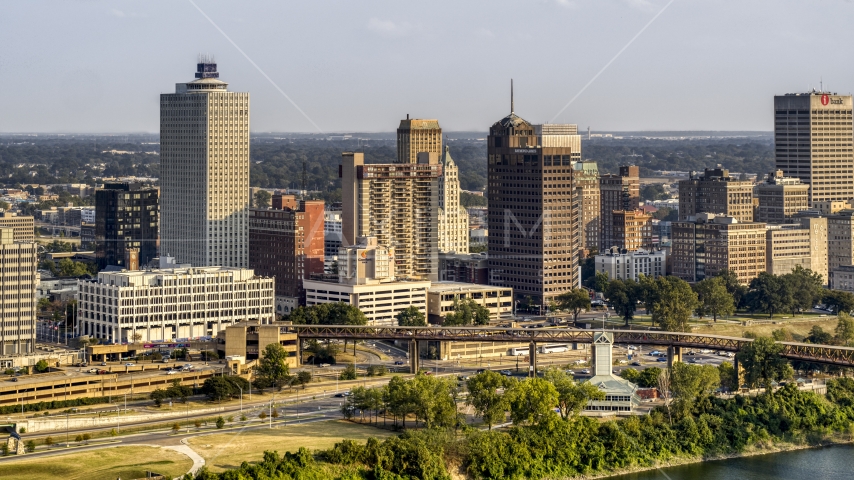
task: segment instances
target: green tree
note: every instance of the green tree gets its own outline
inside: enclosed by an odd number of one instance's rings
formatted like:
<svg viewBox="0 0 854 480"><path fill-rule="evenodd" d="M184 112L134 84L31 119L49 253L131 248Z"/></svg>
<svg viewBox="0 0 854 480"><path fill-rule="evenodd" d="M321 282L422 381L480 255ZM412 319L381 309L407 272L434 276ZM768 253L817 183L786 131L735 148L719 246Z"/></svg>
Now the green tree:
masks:
<svg viewBox="0 0 854 480"><path fill-rule="evenodd" d="M225 424L226 423L224 418L221 416L219 416L216 420L215 424L217 429L220 429L224 428Z"/></svg>
<svg viewBox="0 0 854 480"><path fill-rule="evenodd" d="M272 196L268 191L264 190L259 190L254 194L255 206L256 208L265 209L270 207L270 203Z"/></svg>
<svg viewBox="0 0 854 480"><path fill-rule="evenodd" d="M854 294L848 292L836 290L825 290L821 300L827 307L832 309L836 313L843 313L850 314L854 309Z"/></svg>
<svg viewBox="0 0 854 480"><path fill-rule="evenodd" d="M626 368L620 372L620 376L625 379L633 383L637 384L639 381L641 375L639 371L635 369L631 368Z"/></svg>
<svg viewBox="0 0 854 480"><path fill-rule="evenodd" d="M555 308L559 310L570 312L573 316L573 321L576 322L580 313L586 310L589 310L591 306L590 296L587 290L576 288L560 295L556 299L556 303Z"/></svg>
<svg viewBox="0 0 854 480"><path fill-rule="evenodd" d="M711 277L698 282L694 287L700 303L698 310L698 315L701 310L705 315L711 315L716 323L718 316L725 316L732 315L735 310L735 304L732 295L727 291L724 279L721 277Z"/></svg>
<svg viewBox="0 0 854 480"><path fill-rule="evenodd" d="M45 360L39 360L36 364L34 368L37 373L43 373L49 370L49 365L47 361Z"/></svg>
<svg viewBox="0 0 854 480"><path fill-rule="evenodd" d="M720 382L722 387L730 391L736 391L739 387L737 373L732 363L728 362L722 362L718 367Z"/></svg>
<svg viewBox="0 0 854 480"><path fill-rule="evenodd" d="M848 313L843 312L838 315L838 322L835 331L837 341L843 345L849 346L851 343L854 339L854 320Z"/></svg>
<svg viewBox="0 0 854 480"><path fill-rule="evenodd" d="M630 279L624 281L617 279L609 283L605 295L615 312L623 318L627 327L634 316L638 299L637 297L638 289L634 287L636 282Z"/></svg>
<svg viewBox="0 0 854 480"><path fill-rule="evenodd" d="M774 313L784 311L790 308L793 302L792 292L790 284L781 277L766 272L762 272L750 282L750 289L746 299L746 303L752 310L769 314L769 318L772 318Z"/></svg>
<svg viewBox="0 0 854 480"><path fill-rule="evenodd" d="M823 291L823 280L820 274L797 265L790 273L783 275L783 279L788 285L792 298L790 306L793 315L811 310L821 299Z"/></svg>
<svg viewBox="0 0 854 480"><path fill-rule="evenodd" d="M656 289L651 311L653 322L659 325L663 331L685 332L689 330L688 320L699 304L696 294L688 283L676 277L670 276L666 277L659 277L655 279Z"/></svg>
<svg viewBox="0 0 854 480"><path fill-rule="evenodd" d="M25 450L27 453L31 453L35 451L36 447L36 443L32 440L30 440L25 443Z"/></svg>
<svg viewBox="0 0 854 480"><path fill-rule="evenodd" d="M310 372L304 370L297 373L296 379L296 383L304 389L307 384L311 382L312 376Z"/></svg>
<svg viewBox="0 0 854 480"><path fill-rule="evenodd" d="M809 343L820 344L824 345L831 344L833 339L832 335L828 332L827 332L821 327L815 324L810 330L809 335L805 338Z"/></svg>
<svg viewBox="0 0 854 480"><path fill-rule="evenodd" d="M153 392L150 393L149 398L154 402L155 406L160 407L162 404L163 400L167 398L166 391L160 388L156 388Z"/></svg>
<svg viewBox="0 0 854 480"><path fill-rule="evenodd" d="M237 391L233 383L229 381L226 377L218 376L210 377L204 381L201 391L212 401L221 401L232 397Z"/></svg>
<svg viewBox="0 0 854 480"><path fill-rule="evenodd" d="M658 383L658 379L662 371L659 367L648 367L641 371L638 378L636 383L641 387L646 388L652 388L657 387Z"/></svg>
<svg viewBox="0 0 854 480"><path fill-rule="evenodd" d="M519 425L524 424L539 425L550 416L556 415L554 409L558 404L558 392L552 383L542 378L533 377L515 383L506 393L513 423Z"/></svg>
<svg viewBox="0 0 854 480"><path fill-rule="evenodd" d="M395 317L399 326L427 326L426 318L423 312L414 306L411 306L399 312Z"/></svg>
<svg viewBox="0 0 854 480"><path fill-rule="evenodd" d="M349 363L344 369L339 376L339 380L354 380L357 378L357 374L355 366L353 363Z"/></svg>
<svg viewBox="0 0 854 480"><path fill-rule="evenodd" d="M454 300L454 311L445 316L443 325L448 326L488 325L489 321L489 310L469 297L468 299L458 300Z"/></svg>
<svg viewBox="0 0 854 480"><path fill-rule="evenodd" d="M685 416L689 413L692 406L698 399L708 396L718 388L721 382L720 373L717 367L710 365L693 365L676 361L670 371L670 388L674 398L677 412L679 416Z"/></svg>
<svg viewBox="0 0 854 480"><path fill-rule="evenodd" d="M44 441L44 443L49 449L55 442L52 436L47 436Z"/></svg>
<svg viewBox="0 0 854 480"><path fill-rule="evenodd" d="M596 272L592 279L590 281L589 287L593 288L595 292L600 292L604 294L608 289L610 281L607 273L601 272Z"/></svg>
<svg viewBox="0 0 854 480"><path fill-rule="evenodd" d="M752 387L758 386L763 387L770 391L772 381L778 381L782 379L786 372L787 361L781 357L783 345L776 343L769 337L759 337L754 340L743 345L736 356L740 366L744 369L745 382Z"/></svg>
<svg viewBox="0 0 854 480"><path fill-rule="evenodd" d="M87 433L85 433L82 435L84 443L85 442L88 442L90 439L91 441L91 434Z"/></svg>
<svg viewBox="0 0 854 480"><path fill-rule="evenodd" d="M288 357L288 353L279 343L270 343L265 348L257 366L256 373L260 382L266 386L270 387L275 386L280 388L290 380L289 367L287 361Z"/></svg>
<svg viewBox="0 0 854 480"><path fill-rule="evenodd" d="M491 431L492 425L503 421L508 405L503 391L511 382L508 378L496 372L489 370L471 376L466 382L468 396L465 402L474 408L477 416L481 417Z"/></svg>
<svg viewBox="0 0 854 480"><path fill-rule="evenodd" d="M456 406L450 391L455 387L451 380L430 375L417 374L411 381L412 385L410 393L415 397L411 399L416 420L420 419L424 422L424 426L429 429L433 427L451 427L455 425L457 420Z"/></svg>
<svg viewBox="0 0 854 480"><path fill-rule="evenodd" d="M558 396L558 401L557 405L562 418L567 419L573 416L577 416L591 400L605 400L605 392L589 382L575 382L573 378L564 371L553 367L548 369L543 373L543 378L554 385Z"/></svg>
<svg viewBox="0 0 854 480"><path fill-rule="evenodd" d="M748 288L740 283L737 273L733 270L720 270L715 276L723 279L726 289L733 298L733 301L736 309L743 308L745 305L745 298L748 292Z"/></svg>

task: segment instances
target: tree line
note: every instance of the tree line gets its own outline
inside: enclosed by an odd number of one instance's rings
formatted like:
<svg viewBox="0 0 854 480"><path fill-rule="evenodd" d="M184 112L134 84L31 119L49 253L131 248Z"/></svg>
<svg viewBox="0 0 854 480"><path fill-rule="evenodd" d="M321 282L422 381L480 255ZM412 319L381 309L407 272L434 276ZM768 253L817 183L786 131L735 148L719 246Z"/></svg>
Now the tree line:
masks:
<svg viewBox="0 0 854 480"><path fill-rule="evenodd" d="M687 331L689 320L693 314L700 318L710 317L714 320L731 315L738 310L767 314L772 318L774 314L786 312L796 315L809 311L818 303L823 303L837 313L850 313L854 308L854 294L824 288L821 276L812 270L797 266L790 273L779 275L762 272L746 286L740 283L735 271L725 270L692 285L676 277L670 276L653 278L641 275L637 281L630 279L610 279L604 272L597 272L588 279L588 287L603 293L609 303L628 326L640 304L652 316L652 323L667 331Z"/></svg>

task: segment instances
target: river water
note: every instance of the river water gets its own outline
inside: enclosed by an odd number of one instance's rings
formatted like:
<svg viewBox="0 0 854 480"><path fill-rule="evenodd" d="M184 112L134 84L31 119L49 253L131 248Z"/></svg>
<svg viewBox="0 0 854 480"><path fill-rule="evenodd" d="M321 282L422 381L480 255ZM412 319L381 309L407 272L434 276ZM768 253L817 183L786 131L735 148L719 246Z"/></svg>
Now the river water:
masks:
<svg viewBox="0 0 854 480"><path fill-rule="evenodd" d="M784 452L700 463L666 468L610 477L606 480L789 480L854 479L854 445L839 445L829 447Z"/></svg>

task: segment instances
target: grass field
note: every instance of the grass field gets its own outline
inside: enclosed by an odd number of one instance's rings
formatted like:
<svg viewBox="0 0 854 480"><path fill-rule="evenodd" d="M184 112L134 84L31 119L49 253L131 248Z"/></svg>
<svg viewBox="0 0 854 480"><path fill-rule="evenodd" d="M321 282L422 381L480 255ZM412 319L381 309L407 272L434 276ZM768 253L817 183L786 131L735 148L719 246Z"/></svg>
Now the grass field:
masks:
<svg viewBox="0 0 854 480"><path fill-rule="evenodd" d="M311 450L328 448L345 439L365 441L370 437L385 438L394 434L385 430L343 421L327 421L298 425L292 425L270 430L254 430L239 432L215 434L196 437L189 439L190 446L205 459L207 468L215 472L238 467L243 461L256 462L262 460L264 450L276 450L280 455L287 451L295 451L304 446Z"/></svg>
<svg viewBox="0 0 854 480"><path fill-rule="evenodd" d="M772 331L784 328L793 334L793 341L800 341L809 334L810 329L814 326L818 326L829 332L833 333L839 321L834 317L821 318L815 321L797 321L789 322L785 319L774 318L775 324L768 323L764 324L745 326L727 323L720 323L706 327L697 327L693 329L694 333L742 337L745 332L751 332L760 336L770 336Z"/></svg>
<svg viewBox="0 0 854 480"><path fill-rule="evenodd" d="M159 448L158 447L116 447L29 460L13 461L0 463L0 479L28 480L61 479L114 480L118 478L145 478L147 470L173 478L184 474L191 468L192 462L187 456L173 451Z"/></svg>

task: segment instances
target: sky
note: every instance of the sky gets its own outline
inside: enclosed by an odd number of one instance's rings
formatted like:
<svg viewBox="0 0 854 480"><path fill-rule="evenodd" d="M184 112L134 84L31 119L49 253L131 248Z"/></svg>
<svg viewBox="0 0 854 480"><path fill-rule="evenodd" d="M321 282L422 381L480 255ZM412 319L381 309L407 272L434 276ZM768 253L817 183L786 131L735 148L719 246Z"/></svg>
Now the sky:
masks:
<svg viewBox="0 0 854 480"><path fill-rule="evenodd" d="M174 83L192 81L199 52L215 55L221 77L232 91L250 91L252 132L393 132L402 118L437 118L445 131L484 131L509 112L509 83L515 81L515 112L532 123L574 123L594 131L680 130L773 130L773 95L823 87L843 95L854 91L854 67L849 48L854 42L854 3L848 1L734 0L472 0L404 2L396 1L304 1L146 0L142 1L36 0L0 2L0 132L111 133L158 132L159 93L174 93Z"/></svg>

